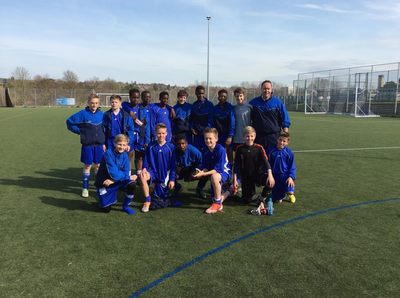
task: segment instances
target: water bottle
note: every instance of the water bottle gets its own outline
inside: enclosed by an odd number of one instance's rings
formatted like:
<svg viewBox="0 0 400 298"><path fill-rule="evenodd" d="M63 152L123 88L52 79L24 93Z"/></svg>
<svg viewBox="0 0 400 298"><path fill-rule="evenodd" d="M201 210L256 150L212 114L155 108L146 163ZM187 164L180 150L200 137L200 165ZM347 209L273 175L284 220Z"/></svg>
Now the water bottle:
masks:
<svg viewBox="0 0 400 298"><path fill-rule="evenodd" d="M273 205L272 198L270 198L267 205L268 211L268 215L273 215Z"/></svg>
<svg viewBox="0 0 400 298"><path fill-rule="evenodd" d="M236 196L240 198L242 197L242 188L239 187L237 190Z"/></svg>

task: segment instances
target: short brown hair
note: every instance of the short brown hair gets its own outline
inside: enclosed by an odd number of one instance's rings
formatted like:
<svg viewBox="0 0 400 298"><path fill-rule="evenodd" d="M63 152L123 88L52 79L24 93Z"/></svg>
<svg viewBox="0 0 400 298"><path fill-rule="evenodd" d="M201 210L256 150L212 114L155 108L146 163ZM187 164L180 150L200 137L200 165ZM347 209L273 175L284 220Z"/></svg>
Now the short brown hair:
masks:
<svg viewBox="0 0 400 298"><path fill-rule="evenodd" d="M212 127L210 127L212 128L208 127L204 129L203 134L204 136L207 133L213 133L218 139L218 130L216 128Z"/></svg>
<svg viewBox="0 0 400 298"><path fill-rule="evenodd" d="M115 138L114 140L114 144L116 144L120 142L125 142L129 143L129 139L126 135L122 134L118 134Z"/></svg>
<svg viewBox="0 0 400 298"><path fill-rule="evenodd" d="M238 93L241 94L245 94L245 88L241 87L237 87L234 91L234 94Z"/></svg>
<svg viewBox="0 0 400 298"><path fill-rule="evenodd" d="M247 128L246 126L243 132L243 136L247 134L256 134L256 130L251 126L247 126Z"/></svg>
<svg viewBox="0 0 400 298"><path fill-rule="evenodd" d="M177 94L177 98L184 97L182 96L188 97L188 94L186 90L179 90Z"/></svg>
<svg viewBox="0 0 400 298"><path fill-rule="evenodd" d="M99 98L99 96L95 93L90 93L88 96L88 102L89 102L94 98L100 99Z"/></svg>
<svg viewBox="0 0 400 298"><path fill-rule="evenodd" d="M119 101L123 101L122 100L121 96L117 95L112 95L110 98L110 102L114 99L118 99Z"/></svg>
<svg viewBox="0 0 400 298"><path fill-rule="evenodd" d="M290 139L290 134L288 132L282 131L279 133L279 137L284 137Z"/></svg>

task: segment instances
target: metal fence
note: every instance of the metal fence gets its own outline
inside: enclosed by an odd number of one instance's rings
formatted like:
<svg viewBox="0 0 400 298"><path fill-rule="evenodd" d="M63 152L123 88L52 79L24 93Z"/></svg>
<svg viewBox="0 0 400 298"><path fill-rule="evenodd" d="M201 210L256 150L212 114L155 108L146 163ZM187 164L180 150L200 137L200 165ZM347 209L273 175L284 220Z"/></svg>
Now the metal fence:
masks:
<svg viewBox="0 0 400 298"><path fill-rule="evenodd" d="M86 106L88 95L94 90L84 89L25 89L25 90L13 88L9 90L12 103L16 106L56 106L56 98L75 98L75 106ZM400 100L400 94L396 88L381 88L378 90L371 90L368 97L371 109L375 114L383 116L400 116L398 104ZM294 88L297 93L292 96L281 96L280 98L288 111L294 111L305 112L305 103L304 88ZM331 110L333 110L344 113L345 105L342 101L345 100L339 96L336 101L331 100L329 104ZM261 93L260 89L246 89L245 100L248 102L255 97L259 96ZM176 105L176 96L177 90L169 90L170 96L169 105ZM209 98L214 104L218 104L218 96L217 91L210 90L210 94ZM233 93L233 88L228 88L228 103L237 104ZM0 87L0 106L5 106L5 91L3 87ZM159 91L149 90L153 102L158 102L159 95ZM186 102L193 103L197 99L194 92L190 92ZM350 97L350 101L346 108L352 110L355 103L352 103ZM126 94L126 91L114 92L104 92L111 94ZM107 102L101 98L101 106L108 106ZM123 100L128 100L124 96Z"/></svg>

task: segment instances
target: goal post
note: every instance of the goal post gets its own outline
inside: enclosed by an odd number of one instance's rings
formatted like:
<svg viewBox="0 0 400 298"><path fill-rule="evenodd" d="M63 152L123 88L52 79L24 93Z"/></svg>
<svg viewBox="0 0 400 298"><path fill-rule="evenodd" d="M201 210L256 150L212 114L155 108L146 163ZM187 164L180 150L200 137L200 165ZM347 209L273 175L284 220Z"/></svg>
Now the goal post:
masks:
<svg viewBox="0 0 400 298"><path fill-rule="evenodd" d="M99 95L100 102L100 106L103 107L109 107L111 106L110 99L112 95L119 95L121 98L122 102L129 102L129 93L97 93L98 97Z"/></svg>

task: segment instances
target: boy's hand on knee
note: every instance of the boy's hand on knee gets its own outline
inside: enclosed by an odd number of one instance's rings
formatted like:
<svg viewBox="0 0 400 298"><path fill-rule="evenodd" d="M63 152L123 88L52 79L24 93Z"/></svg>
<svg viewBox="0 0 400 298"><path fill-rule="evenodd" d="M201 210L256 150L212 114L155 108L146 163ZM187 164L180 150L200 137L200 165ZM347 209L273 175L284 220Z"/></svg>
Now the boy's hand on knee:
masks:
<svg viewBox="0 0 400 298"><path fill-rule="evenodd" d="M110 179L106 179L103 183L103 185L107 187L112 184L114 183L114 181Z"/></svg>
<svg viewBox="0 0 400 298"><path fill-rule="evenodd" d="M289 177L286 181L287 185L290 187L294 187L295 185L293 180L292 177Z"/></svg>
<svg viewBox="0 0 400 298"><path fill-rule="evenodd" d="M131 175L130 178L130 180L136 181L138 178L138 176L136 175Z"/></svg>
<svg viewBox="0 0 400 298"><path fill-rule="evenodd" d="M174 181L170 181L168 185L169 187L169 189L173 189L175 185L175 182Z"/></svg>

